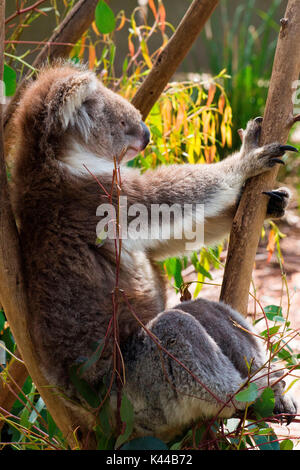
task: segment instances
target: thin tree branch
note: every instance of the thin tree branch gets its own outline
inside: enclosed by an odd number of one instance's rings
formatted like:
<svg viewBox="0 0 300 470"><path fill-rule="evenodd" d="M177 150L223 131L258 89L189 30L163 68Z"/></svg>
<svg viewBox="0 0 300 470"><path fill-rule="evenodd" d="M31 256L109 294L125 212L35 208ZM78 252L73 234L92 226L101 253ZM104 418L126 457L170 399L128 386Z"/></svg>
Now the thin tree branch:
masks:
<svg viewBox="0 0 300 470"><path fill-rule="evenodd" d="M267 198L262 192L273 188L278 170L277 166L271 171L247 181L236 215L233 222L221 293L221 299L243 314L247 315L248 296L255 256L267 207ZM267 102L262 126L261 145L277 141L286 143L291 126L299 117L293 115L293 106L292 99L295 84L298 79L300 70L300 0L289 0L284 18L281 22L281 27L274 62Z"/></svg>
<svg viewBox="0 0 300 470"><path fill-rule="evenodd" d="M144 120L179 66L185 57L204 26L206 22L211 15L218 4L218 0L194 0L173 35L157 58L149 74L133 98L132 103L135 107L141 111Z"/></svg>
<svg viewBox="0 0 300 470"><path fill-rule="evenodd" d="M47 0L38 0L32 5L26 8L18 10L5 20L5 24L9 23L11 21L18 16L35 10L38 6L45 2Z"/></svg>

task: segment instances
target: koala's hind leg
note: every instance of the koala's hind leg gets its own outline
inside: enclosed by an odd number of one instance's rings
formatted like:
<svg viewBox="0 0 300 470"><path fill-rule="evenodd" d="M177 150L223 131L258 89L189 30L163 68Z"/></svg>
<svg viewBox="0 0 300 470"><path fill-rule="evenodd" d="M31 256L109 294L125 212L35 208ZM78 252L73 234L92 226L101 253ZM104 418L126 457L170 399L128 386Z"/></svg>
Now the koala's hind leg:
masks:
<svg viewBox="0 0 300 470"><path fill-rule="evenodd" d="M267 355L263 338L258 338L257 333L243 316L229 306L221 302L213 302L202 299L198 299L194 301L184 302L177 306L193 315L205 328L208 333L216 342L222 351L230 360L245 380L249 374L249 364L250 366L250 373L254 374L253 379L258 386L260 393L266 386L271 386L274 392L275 398L274 415L278 414L282 415L280 419L285 419L289 425L297 412L297 407L290 393L284 393L285 383L281 378L283 374L282 370L276 371L276 364L270 364L268 355ZM285 191L284 187L276 191Z"/></svg>
<svg viewBox="0 0 300 470"><path fill-rule="evenodd" d="M135 436L154 435L168 441L174 436L199 419L216 416L223 417L229 417L233 415L237 407L245 407L231 398L243 382L242 376L230 359L223 353L221 349L205 329L192 315L176 309L163 312L146 326L158 340L160 344L169 354L165 353L153 340L146 331L142 330L127 343L123 351L126 369L126 380L125 391L134 406L135 418ZM181 362L180 365L174 358Z"/></svg>
<svg viewBox="0 0 300 470"><path fill-rule="evenodd" d="M123 352L126 370L126 380L125 391L134 406L135 418L135 436L154 435L164 440L171 440L176 434L180 434L196 420L217 417L231 417L239 410L245 408L246 404L235 400L235 395L245 383L250 373L260 392L275 381L273 389L275 394L275 413L289 413L291 420L297 409L292 399L284 392L284 383L278 380L281 375L269 370L268 358L263 347L263 341L259 341L247 321L237 312L221 302L211 302L200 299L195 301L184 302L173 309L159 314L146 326L159 343L159 346L143 328L130 339L124 347Z"/></svg>

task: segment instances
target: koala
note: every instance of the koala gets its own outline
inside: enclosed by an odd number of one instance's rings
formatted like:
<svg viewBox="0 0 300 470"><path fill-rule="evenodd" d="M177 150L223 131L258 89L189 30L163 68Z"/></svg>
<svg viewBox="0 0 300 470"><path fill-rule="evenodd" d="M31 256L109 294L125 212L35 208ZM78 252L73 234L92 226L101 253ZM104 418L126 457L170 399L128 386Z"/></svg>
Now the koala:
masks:
<svg viewBox="0 0 300 470"><path fill-rule="evenodd" d="M115 340L112 331L114 309L112 294L117 295L117 336L125 367L124 390L133 404L135 417L134 432L136 436L151 434L168 441L196 420L214 416L229 417L246 405L233 397L251 374L258 370L256 382L261 390L273 381L277 412L295 414L296 410L293 400L286 394L282 396L283 386L275 371L269 375L267 356L251 327L240 314L224 304L200 299L183 303L167 311L165 282L156 261L184 253L191 234L188 230L181 238L176 237L177 219L170 217L168 221L157 218L155 237L149 237L142 226L140 236L123 238L121 256L116 260L116 241L107 237L102 244L97 242L96 228L105 215L99 216L98 207L108 203L116 209L120 195L125 197L129 208L136 204L146 209L150 219L153 205L189 204L193 229L203 231L204 238L197 248L219 242L229 233L238 200L246 180L267 170L280 162L284 152L295 148L277 143L259 147L259 141L262 118L256 118L248 123L240 151L215 164L176 165L164 166L142 173L125 165L148 145L150 134L138 110L122 97L103 86L94 73L68 63L59 63L40 71L38 78L27 86L22 95L15 116L15 152L11 196L19 230L30 314L32 339L43 370L52 386L60 388L71 399L81 399L69 376L72 366L93 354L95 342L103 340L103 351L82 376L96 392L100 390L104 377L111 377L114 365L113 354ZM286 187L265 194L269 199L267 217L282 217L290 196ZM110 404L114 414L117 407L117 388L114 383L110 397ZM112 180L117 171L121 180L115 188ZM204 217L194 208L198 204L204 205ZM167 239L163 235L168 227L170 235ZM118 271L118 288L116 293L116 271ZM134 219L128 210L128 221Z"/></svg>

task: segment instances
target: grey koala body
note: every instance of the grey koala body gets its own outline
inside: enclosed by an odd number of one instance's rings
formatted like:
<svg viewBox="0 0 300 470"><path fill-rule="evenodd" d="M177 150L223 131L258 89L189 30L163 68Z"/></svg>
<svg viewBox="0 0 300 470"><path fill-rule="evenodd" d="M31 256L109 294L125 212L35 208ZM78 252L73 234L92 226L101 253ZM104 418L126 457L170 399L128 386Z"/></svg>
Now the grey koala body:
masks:
<svg viewBox="0 0 300 470"><path fill-rule="evenodd" d="M61 388L73 399L78 394L70 379L70 369L80 357L90 357L93 353L95 340L108 339L101 355L84 374L85 380L97 390L105 376L112 374L114 341L111 329L113 312L112 297L116 281L115 241L107 239L101 247L96 244L96 228L99 222L98 206L107 203L107 195L111 190L115 156L123 155L120 171L122 181L120 193L127 197L129 207L140 203L150 214L152 205L204 204L204 220L198 217L197 211L193 212L193 224L196 229L204 226L204 242L208 245L221 240L229 232L238 199L246 179L267 170L277 162L287 148L277 143L259 148L260 119L250 121L245 132L241 151L213 165L172 165L143 173L123 165L144 149L149 140L149 132L141 120L140 113L128 102L104 87L93 74L82 69L66 64L46 69L40 73L39 78L24 91L15 118L17 143L13 179L12 198L20 232L32 325L32 337L43 368L51 384ZM175 221L170 219L167 227L159 219L157 237L150 237L144 232L138 240L129 238L123 240L118 283L118 288L127 296L118 298L119 341L125 358L126 390L134 405L136 418L135 433L139 435L153 433L167 439L194 420L218 412L218 399L234 393L246 377L242 359L245 355L259 367L264 363L261 348L250 334L242 333L232 324L231 317L247 328L241 316L224 305L201 301L185 303L171 311L165 311L165 292L164 281L155 264L157 260L184 253L190 236L175 238ZM186 370L167 358L174 383L166 381L155 343L142 331L133 311L142 323L150 328L180 361L199 378L198 382L191 378ZM269 202L269 215L282 215L289 198L288 190L282 188ZM279 401L287 412L295 412L291 400L281 400L279 388L275 386ZM234 413L234 399L222 414L228 416ZM113 192L111 201L114 208L118 206L117 193ZM162 235L168 227L171 236L165 239ZM115 399L113 395L110 403L114 408ZM211 388L215 398L207 391Z"/></svg>
<svg viewBox="0 0 300 470"><path fill-rule="evenodd" d="M249 378L256 384L260 393L268 386L273 386L275 398L274 413L296 413L296 407L293 400L288 394L284 395L284 383L278 379L283 372L276 372L272 365L264 347L263 338L258 339L257 334L249 324L240 314L221 302L215 302L199 299L194 301L184 302L160 314L146 326L158 341L159 345L142 329L125 345L124 354L127 381L125 390L134 405L136 418L136 435L155 435L167 441L195 422L212 418L228 418L245 408L245 403L235 400L235 394L240 391Z"/></svg>

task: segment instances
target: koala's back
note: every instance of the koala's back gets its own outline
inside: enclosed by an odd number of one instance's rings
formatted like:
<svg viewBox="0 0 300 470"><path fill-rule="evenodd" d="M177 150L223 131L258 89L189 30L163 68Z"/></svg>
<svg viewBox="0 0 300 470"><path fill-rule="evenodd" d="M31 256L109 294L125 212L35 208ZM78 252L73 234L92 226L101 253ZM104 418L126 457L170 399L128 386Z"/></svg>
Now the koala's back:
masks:
<svg viewBox="0 0 300 470"><path fill-rule="evenodd" d="M12 201L17 220L24 259L25 280L27 285L29 308L31 319L32 337L46 374L51 384L62 386L66 392L74 393L69 376L70 367L79 360L90 356L95 348L95 342L107 338L107 344L99 362L94 364L86 373L86 380L96 385L109 370L111 366L113 337L109 328L113 313L112 294L116 285L116 266L114 241L110 241L100 248L96 245L96 228L99 218L95 215L98 205L107 201L92 177L86 173L82 177L71 173L59 159L65 150L63 146L69 136L61 131L56 123L57 117L48 112L51 103L47 102L49 91L71 73L76 75L76 70L65 68L43 72L41 79L29 86L20 102L15 119L15 127L17 140L13 172ZM165 307L161 279L144 253L124 253L120 265L119 288L125 292L132 308L140 319L146 323ZM118 313L120 336L121 342L138 327L138 323L128 308L125 298L119 296ZM101 181L110 191L112 175L105 175ZM51 100L59 99L60 95L53 92Z"/></svg>
<svg viewBox="0 0 300 470"><path fill-rule="evenodd" d="M69 368L79 360L90 357L94 350L96 342L108 336L108 342L99 362L87 370L85 378L91 383L97 385L104 375L108 373L111 365L113 338L109 329L109 324L113 314L112 294L115 288L117 267L115 262L114 243L110 242L101 247L96 247L96 207L86 207L86 196L67 179L61 178L57 186L57 176L48 171L45 186L42 179L22 191L23 186L16 186L20 235L25 264L25 277L27 284L29 307L32 318L32 336L46 373L52 384L61 386L72 395L74 391L70 383ZM130 253L123 250L119 273L119 288L126 296L118 295L118 313L121 343L138 328L138 323L129 309L126 300L141 321L146 323L164 308L164 296L160 277L145 254L141 252Z"/></svg>

